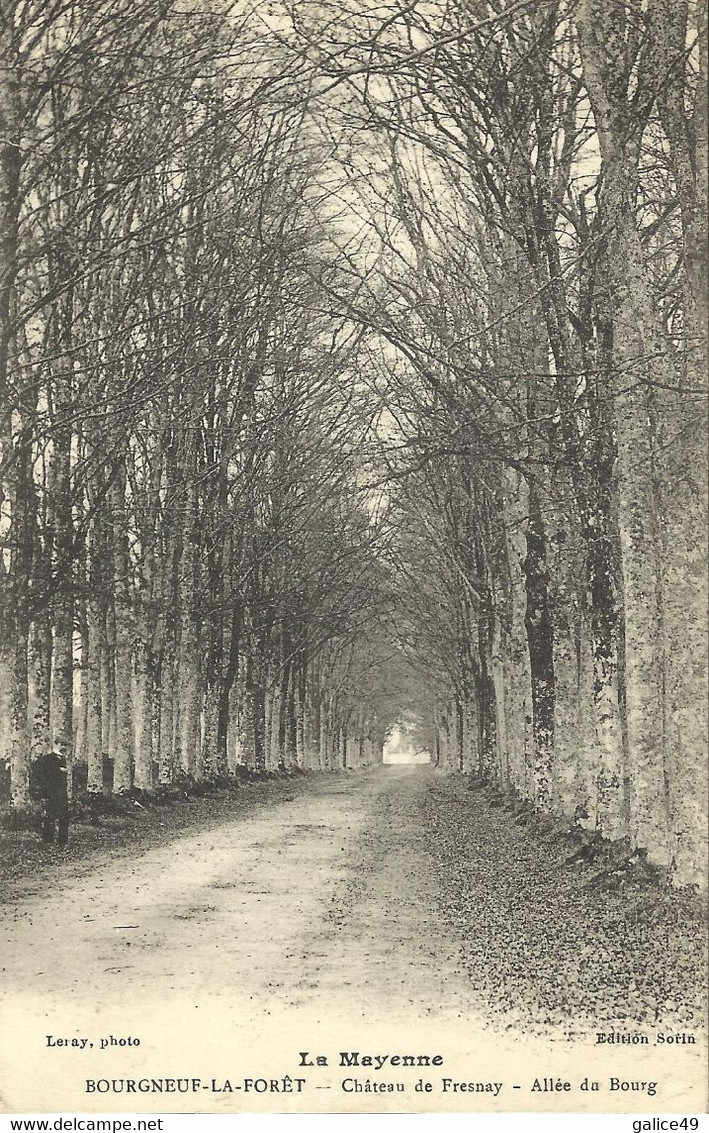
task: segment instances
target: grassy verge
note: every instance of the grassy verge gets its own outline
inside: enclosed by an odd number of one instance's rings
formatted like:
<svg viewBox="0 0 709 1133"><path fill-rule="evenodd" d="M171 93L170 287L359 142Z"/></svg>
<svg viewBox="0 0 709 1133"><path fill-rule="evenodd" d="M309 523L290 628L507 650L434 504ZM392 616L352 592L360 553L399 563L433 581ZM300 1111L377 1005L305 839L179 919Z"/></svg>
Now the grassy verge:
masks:
<svg viewBox="0 0 709 1133"><path fill-rule="evenodd" d="M704 902L693 889L671 889L660 874L626 846L603 843L562 824L540 821L527 806L503 799L488 788L472 789L462 776L452 776L433 787L426 816L426 837L439 880L439 899L443 919L456 928L464 940L462 961L490 1016L501 1027L519 1026L531 1033L566 1032L569 1036L611 1030L700 1030L706 1022L707 940Z"/></svg>

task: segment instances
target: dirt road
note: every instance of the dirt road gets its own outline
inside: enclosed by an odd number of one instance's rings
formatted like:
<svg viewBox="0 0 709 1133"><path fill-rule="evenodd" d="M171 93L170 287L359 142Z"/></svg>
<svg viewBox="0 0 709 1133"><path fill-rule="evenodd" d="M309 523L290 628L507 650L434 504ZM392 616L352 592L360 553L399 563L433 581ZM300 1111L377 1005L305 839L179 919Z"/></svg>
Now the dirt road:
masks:
<svg viewBox="0 0 709 1133"><path fill-rule="evenodd" d="M439 775L427 768L392 767L368 773L322 777L307 793L137 855L75 865L59 886L2 909L3 1022L0 1043L6 1109L59 1109L58 1096L72 1098L63 1108L106 1109L193 1108L184 1098L97 1096L84 1083L133 1076L200 1076L204 1081L248 1074L309 1075L313 1108L328 1108L325 1093L336 1085L314 1086L313 1076L330 1070L300 1070L301 1050L333 1059L343 1050L386 1050L436 1053L454 1032L456 1057L484 1068L489 1055L484 948L470 970L470 926L450 888L450 865L430 851L441 805L448 805ZM520 1047L497 1036L495 1053L498 1067ZM238 1108L227 1094L211 1093L203 1108ZM502 848L500 861L485 864L491 881L485 900L493 899L495 874L506 869ZM546 986L545 973L533 970L530 982ZM491 970L502 980L498 957L490 957ZM507 855L518 864L519 846ZM520 907L517 921L529 920ZM466 892L462 879L455 894Z"/></svg>
<svg viewBox="0 0 709 1133"><path fill-rule="evenodd" d="M458 997L467 981L452 961L454 950L445 939L432 895L431 865L419 836L419 809L427 787L427 776L399 768L382 773L323 778L305 795L129 859L84 867L58 890L21 904L3 929L3 970L12 972L13 982L42 996L101 1002L119 986L121 996L142 996L157 988L198 996L202 990L228 989L252 1015L284 1006L324 1005L332 1012L334 998L356 1005L361 1017L385 1016L405 983L407 998L423 1012L440 1011L450 979L458 975Z"/></svg>

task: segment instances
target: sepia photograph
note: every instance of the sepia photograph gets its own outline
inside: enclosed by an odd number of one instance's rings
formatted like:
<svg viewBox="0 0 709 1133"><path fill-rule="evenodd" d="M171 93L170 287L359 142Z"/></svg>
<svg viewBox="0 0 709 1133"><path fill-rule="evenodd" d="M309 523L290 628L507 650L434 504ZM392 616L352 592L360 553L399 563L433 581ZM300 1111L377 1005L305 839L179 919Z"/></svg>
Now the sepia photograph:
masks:
<svg viewBox="0 0 709 1133"><path fill-rule="evenodd" d="M704 0L0 0L0 1114L705 1114L707 1110L708 514L707 6Z"/></svg>

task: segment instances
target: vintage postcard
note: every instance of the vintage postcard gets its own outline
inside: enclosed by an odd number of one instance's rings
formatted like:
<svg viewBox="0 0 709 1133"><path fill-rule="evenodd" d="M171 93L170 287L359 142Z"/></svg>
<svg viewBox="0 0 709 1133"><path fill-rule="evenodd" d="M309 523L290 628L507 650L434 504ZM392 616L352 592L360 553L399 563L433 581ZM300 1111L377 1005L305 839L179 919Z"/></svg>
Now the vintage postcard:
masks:
<svg viewBox="0 0 709 1133"><path fill-rule="evenodd" d="M0 1107L4 1113L705 1113L707 1095L707 9L699 0L0 0L0 964Z"/></svg>

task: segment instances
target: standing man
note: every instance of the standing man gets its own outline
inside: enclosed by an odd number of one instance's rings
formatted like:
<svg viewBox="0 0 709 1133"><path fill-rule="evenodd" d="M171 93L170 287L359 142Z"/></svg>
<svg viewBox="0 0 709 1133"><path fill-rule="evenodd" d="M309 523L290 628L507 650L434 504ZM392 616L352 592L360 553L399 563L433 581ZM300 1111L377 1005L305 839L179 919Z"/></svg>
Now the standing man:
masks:
<svg viewBox="0 0 709 1133"><path fill-rule="evenodd" d="M54 750L37 758L32 767L31 790L32 797L43 805L42 840L47 843L52 843L56 839L57 845L63 846L67 844L69 820L68 785L68 776L66 756L66 745L58 740Z"/></svg>

